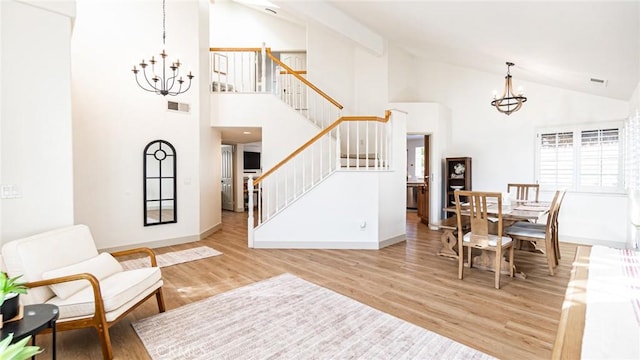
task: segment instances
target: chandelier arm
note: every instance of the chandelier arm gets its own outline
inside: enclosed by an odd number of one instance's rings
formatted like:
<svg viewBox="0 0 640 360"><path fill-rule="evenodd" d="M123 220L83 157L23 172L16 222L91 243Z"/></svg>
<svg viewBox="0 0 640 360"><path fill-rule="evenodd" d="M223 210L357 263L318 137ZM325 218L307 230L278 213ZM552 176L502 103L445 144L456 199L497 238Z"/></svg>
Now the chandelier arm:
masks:
<svg viewBox="0 0 640 360"><path fill-rule="evenodd" d="M141 72L143 72L145 79L148 85L153 89L152 91L156 92L160 90L150 81L149 80L148 75L147 77L146 69L145 69ZM139 83L138 84L142 87ZM154 75L155 77L155 74Z"/></svg>
<svg viewBox="0 0 640 360"><path fill-rule="evenodd" d="M172 89L175 84L175 79L177 76L177 75L174 70L174 76L171 77L166 79L167 89ZM169 81L171 81L171 85L169 87Z"/></svg>
<svg viewBox="0 0 640 360"><path fill-rule="evenodd" d="M182 83L181 83L179 88L177 92L169 93L169 95L175 96L179 94L183 93L189 90L191 86L191 79L189 79L189 83L186 89L185 89L181 91Z"/></svg>
<svg viewBox="0 0 640 360"><path fill-rule="evenodd" d="M141 88L146 91L151 92L156 92L156 90L151 90L146 88L140 83L136 73L135 77L136 81L140 88Z"/></svg>

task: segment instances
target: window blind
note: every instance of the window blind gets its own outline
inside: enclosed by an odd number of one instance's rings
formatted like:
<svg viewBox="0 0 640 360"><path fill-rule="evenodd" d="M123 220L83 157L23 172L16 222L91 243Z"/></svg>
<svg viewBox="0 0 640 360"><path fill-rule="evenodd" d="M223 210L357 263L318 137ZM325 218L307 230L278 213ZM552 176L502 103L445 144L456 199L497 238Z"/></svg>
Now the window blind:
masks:
<svg viewBox="0 0 640 360"><path fill-rule="evenodd" d="M580 168L579 178L581 187L617 188L619 184L620 162L619 129L615 128L611 129L602 129L581 131Z"/></svg>
<svg viewBox="0 0 640 360"><path fill-rule="evenodd" d="M540 135L539 182L541 186L547 186L551 188L573 188L574 171L573 140L573 132L558 132L556 133L545 133Z"/></svg>
<svg viewBox="0 0 640 360"><path fill-rule="evenodd" d="M640 114L636 113L627 120L625 128L625 140L626 145L625 150L625 188L632 190L640 190Z"/></svg>
<svg viewBox="0 0 640 360"><path fill-rule="evenodd" d="M557 189L592 192L623 192L623 166L624 162L622 134L622 122L608 122L600 124L586 124L560 128L550 128L538 130L536 168L536 175L541 188L548 190Z"/></svg>

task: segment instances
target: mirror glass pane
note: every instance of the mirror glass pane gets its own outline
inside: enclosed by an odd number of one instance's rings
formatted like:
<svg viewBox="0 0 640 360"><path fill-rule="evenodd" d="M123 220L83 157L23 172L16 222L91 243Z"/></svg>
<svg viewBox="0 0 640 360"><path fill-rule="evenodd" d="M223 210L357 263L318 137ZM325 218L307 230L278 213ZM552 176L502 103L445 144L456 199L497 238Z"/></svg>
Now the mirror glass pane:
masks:
<svg viewBox="0 0 640 360"><path fill-rule="evenodd" d="M144 162L143 168L144 174L144 225L146 226L177 222L176 175L176 155L174 147L168 142L163 140L156 140L146 145L143 156Z"/></svg>

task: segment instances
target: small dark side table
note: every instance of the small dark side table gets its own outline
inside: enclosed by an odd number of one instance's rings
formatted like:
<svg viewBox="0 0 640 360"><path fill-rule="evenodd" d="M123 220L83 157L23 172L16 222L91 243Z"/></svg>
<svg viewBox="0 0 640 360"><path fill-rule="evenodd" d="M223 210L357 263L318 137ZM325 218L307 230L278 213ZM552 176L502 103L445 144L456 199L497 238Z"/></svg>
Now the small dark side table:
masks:
<svg viewBox="0 0 640 360"><path fill-rule="evenodd" d="M36 335L45 329L50 328L52 331L52 359L56 360L56 321L59 316L59 310L57 306L49 304L37 304L33 305L26 305L23 309L23 318L12 322L4 323L2 329L0 329L0 340L5 338L11 333L13 333L13 341L14 343L28 336L32 335L32 345L36 345L35 343Z"/></svg>

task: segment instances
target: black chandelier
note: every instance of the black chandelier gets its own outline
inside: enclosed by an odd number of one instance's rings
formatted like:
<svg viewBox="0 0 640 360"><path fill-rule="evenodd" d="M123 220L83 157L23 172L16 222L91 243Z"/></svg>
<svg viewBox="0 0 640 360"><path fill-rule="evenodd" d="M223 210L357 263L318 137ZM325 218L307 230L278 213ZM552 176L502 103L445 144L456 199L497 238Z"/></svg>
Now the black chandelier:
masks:
<svg viewBox="0 0 640 360"><path fill-rule="evenodd" d="M505 77L505 83L503 93L500 98L497 98L497 94L494 94L494 99L491 103L492 106L495 106L498 111L507 115L509 115L513 112L518 111L522 107L523 103L527 101L527 98L523 96L522 91L520 91L516 94L513 90L512 83L512 77L510 74L510 67L515 64L511 62L506 62L507 68L507 74Z"/></svg>
<svg viewBox="0 0 640 360"><path fill-rule="evenodd" d="M152 56L148 63L143 59L139 65L142 70L138 70L134 64L132 71L135 76L136 82L143 90L155 93L162 96L170 95L174 96L188 91L191 85L191 81L194 76L191 72L186 76L189 82L186 88L181 89L185 81L181 75L178 79L181 64L179 60L172 62L169 68L171 70L169 75L167 75L166 61L167 55L165 51L166 27L166 19L165 0L162 1L163 16L163 32L162 36L163 42L163 49L160 54L161 58L162 72L161 76L156 73L155 65L159 62ZM144 86L140 82L138 75L139 71L143 73L146 83ZM171 91L176 83L179 85L177 91ZM152 66L148 75L147 73L148 64Z"/></svg>

